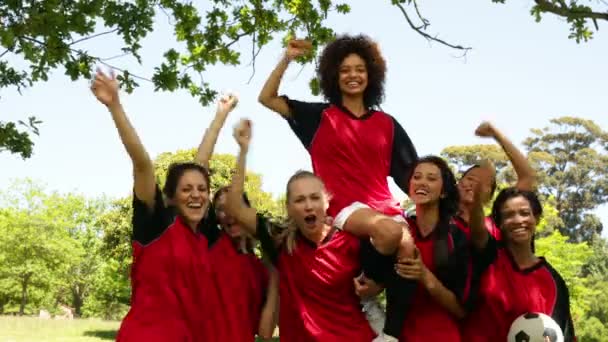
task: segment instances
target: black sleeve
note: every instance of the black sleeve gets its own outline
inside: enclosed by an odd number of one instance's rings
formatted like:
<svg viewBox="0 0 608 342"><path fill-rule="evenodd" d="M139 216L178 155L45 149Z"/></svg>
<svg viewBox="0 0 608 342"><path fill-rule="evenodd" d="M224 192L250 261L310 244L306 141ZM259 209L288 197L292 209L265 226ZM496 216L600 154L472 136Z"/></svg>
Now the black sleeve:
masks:
<svg viewBox="0 0 608 342"><path fill-rule="evenodd" d="M282 96L287 103L290 109L290 116L286 118L289 125L292 130L303 144L305 148L309 148L316 132L320 124L323 111L330 105L326 103L315 103L303 102L295 100L292 100L285 96Z"/></svg>
<svg viewBox="0 0 608 342"><path fill-rule="evenodd" d="M208 210L206 215L199 225L199 230L206 238L208 242L208 246L210 247L219 239L221 231L218 222L215 212L214 206L210 203Z"/></svg>
<svg viewBox="0 0 608 342"><path fill-rule="evenodd" d="M448 265L447 272L441 272L446 274L445 279L440 279L444 284L459 300L468 312L472 308L474 300L474 293L472 293L473 283L476 279L473 267L470 248L468 239L465 233L454 224L450 224L450 232L453 243L453 248L448 258Z"/></svg>
<svg viewBox="0 0 608 342"><path fill-rule="evenodd" d="M156 184L155 197L155 204L153 209L151 209L133 193L133 210L132 223L133 227L132 236L132 240L138 242L143 245L146 245L158 238L169 226L174 218L170 209L165 206L160 188Z"/></svg>
<svg viewBox="0 0 608 342"><path fill-rule="evenodd" d="M483 250L478 250L471 245L473 268L474 272L480 275L492 264L494 263L498 255L499 243L492 235L488 233L488 242Z"/></svg>
<svg viewBox="0 0 608 342"><path fill-rule="evenodd" d="M557 290L557 296L552 315L551 315L554 320L560 327L563 333L565 342L576 342L576 337L570 310L569 299L569 291L565 282L558 272L553 267L547 263L546 266L553 277Z"/></svg>
<svg viewBox="0 0 608 342"><path fill-rule="evenodd" d="M390 175L401 190L406 193L408 192L407 185L407 180L414 164L417 161L418 157L415 147L407 134L401 125L397 121L394 117L393 120L393 138L391 162Z"/></svg>
<svg viewBox="0 0 608 342"><path fill-rule="evenodd" d="M277 262L279 254L279 248L275 244L274 240L271 235L273 230L273 223L261 214L257 214L256 234L256 238L260 241L260 245L263 253L275 266Z"/></svg>

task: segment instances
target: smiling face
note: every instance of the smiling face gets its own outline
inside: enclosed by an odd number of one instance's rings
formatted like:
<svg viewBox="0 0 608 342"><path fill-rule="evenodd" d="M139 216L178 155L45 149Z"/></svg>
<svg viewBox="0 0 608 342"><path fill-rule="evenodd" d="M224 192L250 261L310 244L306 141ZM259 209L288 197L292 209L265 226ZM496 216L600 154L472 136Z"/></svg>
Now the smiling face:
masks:
<svg viewBox="0 0 608 342"><path fill-rule="evenodd" d="M474 200L474 189L476 184L482 179L483 183L481 185L481 197L482 203L487 203L492 197L494 179L488 179L487 177L483 177L481 173L484 171L479 167L474 167L465 173L458 183L458 188L460 196L460 201L466 204L472 204Z"/></svg>
<svg viewBox="0 0 608 342"><path fill-rule="evenodd" d="M180 214L190 226L195 227L204 217L209 205L209 189L205 178L202 173L197 170L191 169L184 171L178 181L174 197L169 200L175 206Z"/></svg>
<svg viewBox="0 0 608 342"><path fill-rule="evenodd" d="M243 230L241 226L232 216L228 215L225 211L227 196L225 191L220 194L217 197L214 204L215 212L222 230L232 238L240 238L243 234Z"/></svg>
<svg viewBox="0 0 608 342"><path fill-rule="evenodd" d="M502 222L499 223L506 240L513 244L530 245L535 233L537 222L537 218L534 214L532 207L528 199L521 195L520 196L512 197L506 200L500 209L500 211Z"/></svg>
<svg viewBox="0 0 608 342"><path fill-rule="evenodd" d="M411 177L408 190L410 199L417 205L425 205L434 204L438 205L443 191L443 182L440 168L435 164L428 162L424 162L417 165Z"/></svg>
<svg viewBox="0 0 608 342"><path fill-rule="evenodd" d="M340 90L343 96L355 97L356 96L363 96L368 84L368 77L367 68L364 60L358 55L353 53L346 56L339 67L339 77L338 81Z"/></svg>
<svg viewBox="0 0 608 342"><path fill-rule="evenodd" d="M289 216L304 235L312 234L325 227L325 223L326 211L328 207L328 201L323 184L320 180L314 177L304 177L293 180L288 187L287 210Z"/></svg>

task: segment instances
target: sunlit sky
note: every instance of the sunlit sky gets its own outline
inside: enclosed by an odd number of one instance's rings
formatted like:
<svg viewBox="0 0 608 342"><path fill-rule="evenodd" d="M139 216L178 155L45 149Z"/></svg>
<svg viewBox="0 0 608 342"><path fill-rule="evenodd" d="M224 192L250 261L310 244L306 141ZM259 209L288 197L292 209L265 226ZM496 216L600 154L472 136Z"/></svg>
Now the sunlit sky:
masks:
<svg viewBox="0 0 608 342"><path fill-rule="evenodd" d="M352 12L346 16L332 15L327 20L338 33L364 33L378 41L388 64L386 99L382 108L397 118L411 137L420 154L438 154L445 146L484 143L492 143L473 136L474 129L482 120L491 120L518 144L529 134L529 129L545 127L551 118L568 115L592 119L604 129L608 126L606 99L608 72L608 26L604 25L591 42L578 44L567 38L569 25L563 20L548 15L538 24L529 13L531 2L508 2L504 6L488 1L463 2L445 1L423 3L421 9L431 21L431 31L448 41L474 47L465 58L459 58L460 52L428 42L410 29L399 11L388 2L353 1ZM40 181L52 190L80 192L89 196L105 195L116 197L127 195L132 187L131 163L120 142L109 113L90 93L87 80L73 82L58 69L47 82L26 90L20 95L13 89L2 89L0 103L0 121L17 120L34 114L43 121L32 158L25 160L16 155L0 153L0 188L6 188L13 179L27 177ZM263 175L263 188L277 195L283 192L286 181L295 170L311 168L308 154L282 119L257 103L256 99L263 83L283 52L277 39L258 55L255 73L251 81L250 46L246 40L240 44L244 62L238 67L213 67L204 74L205 80L220 90L236 90L240 95L240 104L231 115L219 138L215 152L236 154L237 146L231 136L232 125L241 117L250 117L254 123L254 136L249 161L251 170ZM151 155L197 146L215 111L214 107L203 108L185 92L171 93L154 93L152 84L140 80L141 87L132 94L121 94L124 107ZM143 66L128 57L112 60L112 64L150 78L164 51L174 40L167 18L162 14L157 17L157 30L142 43ZM301 67L293 64L284 77L281 92L302 100L320 100L311 95L307 85L314 71L313 66ZM117 39L105 36L80 45L96 55L107 57L120 54L121 45ZM608 208L604 207L597 212L608 227ZM392 186L396 197L403 198L404 194ZM10 61L20 63L16 57L9 56Z"/></svg>

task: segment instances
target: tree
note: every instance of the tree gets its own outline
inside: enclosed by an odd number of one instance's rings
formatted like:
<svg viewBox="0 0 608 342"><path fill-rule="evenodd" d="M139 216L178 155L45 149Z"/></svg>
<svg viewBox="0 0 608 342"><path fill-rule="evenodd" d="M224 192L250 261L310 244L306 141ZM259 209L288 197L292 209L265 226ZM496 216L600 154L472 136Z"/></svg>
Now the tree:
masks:
<svg viewBox="0 0 608 342"><path fill-rule="evenodd" d="M27 180L15 183L8 191L1 194L4 207L0 214L0 260L4 261L0 266L0 273L5 281L10 281L9 285L14 285L5 295L18 294L19 314L24 314L34 288L46 293L68 272L70 261L76 257L74 252L78 247L75 241L69 237L68 231L61 222L57 222L51 213L47 196L39 185ZM36 298L39 303L43 298Z"/></svg>
<svg viewBox="0 0 608 342"><path fill-rule="evenodd" d="M595 209L601 204L608 201L608 155L606 151L608 144L608 134L592 121L573 117L562 117L551 120L552 126L541 129L531 129L532 136L528 138L524 142L539 174L539 190L546 197L551 197L555 199L555 204L563 223L559 228L560 232L574 241L590 241L595 235L599 236L602 230L602 225L600 221L591 211Z"/></svg>
<svg viewBox="0 0 608 342"><path fill-rule="evenodd" d="M503 150L497 144L483 145L449 146L445 148L441 151L441 156L453 165L457 174L464 172L469 167L478 163L482 160L490 160L494 163L496 170L497 184L513 184L515 181L514 174L509 161Z"/></svg>
<svg viewBox="0 0 608 342"><path fill-rule="evenodd" d="M14 87L19 91L42 81L47 81L51 72L57 69L62 70L72 81L90 77L94 64L103 64L119 72L118 79L125 90L130 93L142 82L151 82L157 91L185 90L205 105L213 101L218 92L202 77L209 68L216 65L238 65L244 62L236 43L246 42L250 47L248 56L254 73L256 58L261 49L276 37L286 40L298 34L312 40L314 45L312 54L299 62L310 62L319 48L334 37L334 32L326 22L329 12L347 14L356 1L308 0L243 1L225 0L211 0L202 5L174 0L145 1L95 0L82 1L72 0L27 0L23 1L3 1L0 9L0 88ZM608 13L589 1L536 0L531 12L538 22L542 14L549 13L566 18L571 25L571 38L587 41L593 35L587 24L593 22L597 30L597 20L608 20ZM142 40L157 28L154 21L164 15L172 25L176 42L164 52L162 61L150 75L136 75L114 64L118 58L131 57L141 64L140 52ZM386 0L383 5L392 6L401 13L411 29L427 40L467 53L471 48L445 41L429 30L430 21L423 16L416 0ZM0 150L20 154L24 159L31 156L33 144L28 133L38 134L38 126L41 122L32 116L21 131L14 122L0 122ZM123 45L112 55L101 55L85 47L87 42L109 36L118 37ZM313 79L310 84L313 92L318 92L318 81ZM502 4L506 0L491 0Z"/></svg>
<svg viewBox="0 0 608 342"><path fill-rule="evenodd" d="M349 13L349 5L334 3L330 0L310 1L281 0L270 2L256 0L242 1L213 0L206 3L202 13L193 3L174 0L146 1L92 0L84 2L75 0L5 1L0 7L0 45L5 49L0 49L0 88L11 86L19 91L41 81L47 81L52 70L62 68L70 79L91 78L91 70L95 64L100 63L111 67L121 73L117 77L125 91L131 92L143 81L152 82L156 90L171 91L182 89L199 99L201 105L208 105L218 93L203 79L203 73L210 67L217 64L236 65L241 63L241 55L235 48L235 43L245 40L251 43L251 57L255 71L255 57L277 34L287 38L301 31L315 41L315 49L333 37L334 32L323 23L330 11ZM119 57L131 56L141 64L140 50L142 39L155 29L156 12L165 14L173 25L176 43L168 48L161 64L154 68L153 76L138 76L108 63L118 56L99 56L83 47L84 42L107 35L119 36L123 44ZM32 144L27 131L18 131L15 124L10 122L0 122L0 147L28 158L31 154ZM23 59L25 67L21 68L2 58L11 54ZM34 129L39 122L33 119Z"/></svg>
<svg viewBox="0 0 608 342"><path fill-rule="evenodd" d="M284 217L284 206L273 199L271 194L267 193L262 190L262 176L256 173L248 172L246 176L245 185L245 190L252 205L259 210L268 214L275 218ZM236 165L236 160L234 156L227 154L216 154L210 161L211 183L211 188L212 192L219 188L230 184L232 180L232 175ZM194 160L196 156L196 149L179 150L174 153L163 153L158 156L155 161L155 173L160 186L162 187L166 178L166 173L170 164L174 162L181 162Z"/></svg>

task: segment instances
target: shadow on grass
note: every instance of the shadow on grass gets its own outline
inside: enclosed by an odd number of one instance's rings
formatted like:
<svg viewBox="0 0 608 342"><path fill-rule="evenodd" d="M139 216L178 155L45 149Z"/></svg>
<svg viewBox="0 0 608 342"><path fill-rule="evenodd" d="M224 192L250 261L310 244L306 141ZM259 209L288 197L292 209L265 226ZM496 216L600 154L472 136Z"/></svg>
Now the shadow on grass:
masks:
<svg viewBox="0 0 608 342"><path fill-rule="evenodd" d="M117 334L117 330L89 330L91 331L86 331L85 330L84 335L88 337L95 337L106 340L115 340ZM270 340L265 340L267 341L278 342L280 338L276 337L275 337ZM264 341L264 340L257 338L256 341Z"/></svg>
<svg viewBox="0 0 608 342"><path fill-rule="evenodd" d="M95 337L106 340L115 340L117 334L117 330L113 330L111 329L109 330L92 330L86 331L85 330L84 335L90 337Z"/></svg>

